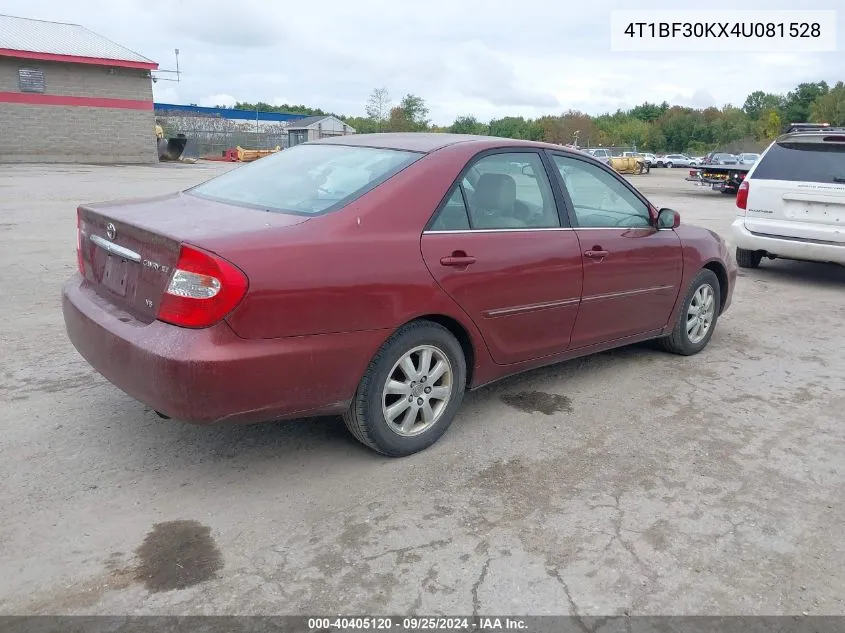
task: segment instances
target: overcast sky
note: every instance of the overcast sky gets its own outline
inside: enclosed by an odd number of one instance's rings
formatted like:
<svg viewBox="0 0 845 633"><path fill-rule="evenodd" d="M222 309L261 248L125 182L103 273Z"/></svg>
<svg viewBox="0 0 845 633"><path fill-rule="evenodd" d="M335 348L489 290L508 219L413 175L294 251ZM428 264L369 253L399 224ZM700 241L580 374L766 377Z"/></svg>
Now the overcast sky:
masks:
<svg viewBox="0 0 845 633"><path fill-rule="evenodd" d="M610 48L610 13L612 9L650 8L679 9L688 6L681 2L639 2L604 0L355 0L324 0L312 3L281 0L75 0L2 0L1 12L17 16L79 23L158 62L163 69L174 68L174 48L180 48L181 83L159 81L154 87L156 101L205 105L232 104L237 100L303 104L350 115L363 115L367 97L374 87L386 86L395 101L409 91L425 98L434 123L449 124L457 115L472 114L483 120L506 115L536 116L574 108L596 114L651 101L702 107L730 103L741 105L748 93L757 89L783 93L803 81L845 81L845 4L838 15L838 52L817 54L740 54L732 55L611 53ZM707 8L796 9L795 1L710 2ZM809 0L802 9L838 9L842 0Z"/></svg>

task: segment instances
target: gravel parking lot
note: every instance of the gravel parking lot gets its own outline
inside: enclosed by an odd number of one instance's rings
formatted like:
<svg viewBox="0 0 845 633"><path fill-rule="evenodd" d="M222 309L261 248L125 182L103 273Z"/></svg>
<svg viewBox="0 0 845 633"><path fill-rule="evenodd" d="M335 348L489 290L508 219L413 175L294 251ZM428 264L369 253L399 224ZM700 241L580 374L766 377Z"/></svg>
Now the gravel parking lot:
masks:
<svg viewBox="0 0 845 633"><path fill-rule="evenodd" d="M402 460L382 458L353 441L339 418L241 427L201 428L163 420L107 383L79 357L65 336L59 300L61 283L75 271L75 206L78 202L166 193L208 178L229 165L202 164L145 167L5 166L0 174L0 411L0 609L1 613L194 614L435 613L456 614L845 614L845 551L840 530L845 522L845 416L845 267L774 261L740 275L732 306L703 354L684 359L638 345L523 375L471 394L453 427L434 448ZM683 180L687 170L663 170L631 178L656 204L680 210L683 222L699 223L727 236L734 214L733 197L695 188Z"/></svg>

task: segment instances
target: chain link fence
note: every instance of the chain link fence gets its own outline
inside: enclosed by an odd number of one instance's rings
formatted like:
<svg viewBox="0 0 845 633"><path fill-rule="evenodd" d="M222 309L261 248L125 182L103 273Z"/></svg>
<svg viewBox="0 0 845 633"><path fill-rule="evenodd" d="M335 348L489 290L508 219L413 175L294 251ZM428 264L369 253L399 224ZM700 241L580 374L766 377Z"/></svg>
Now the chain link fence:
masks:
<svg viewBox="0 0 845 633"><path fill-rule="evenodd" d="M231 120L218 116L199 114L175 114L171 112L156 112L156 123L162 126L165 138L175 137L180 134L195 142L201 158L222 158L228 148L240 147L250 149L273 149L277 147L284 148L288 147L288 123L256 121Z"/></svg>

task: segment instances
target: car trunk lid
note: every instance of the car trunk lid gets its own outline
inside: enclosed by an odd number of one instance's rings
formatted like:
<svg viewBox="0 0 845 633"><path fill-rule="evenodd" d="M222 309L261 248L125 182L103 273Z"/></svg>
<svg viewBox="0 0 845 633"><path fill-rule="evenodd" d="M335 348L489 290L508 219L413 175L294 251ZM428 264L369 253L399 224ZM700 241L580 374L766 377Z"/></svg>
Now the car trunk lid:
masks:
<svg viewBox="0 0 845 633"><path fill-rule="evenodd" d="M163 197L112 204L81 205L78 210L79 240L82 274L100 295L143 322L152 322L156 317L162 297L168 285L183 242L214 251L221 242L282 226L291 226L306 221L307 217L288 214L274 213L216 202L188 194L181 193Z"/></svg>

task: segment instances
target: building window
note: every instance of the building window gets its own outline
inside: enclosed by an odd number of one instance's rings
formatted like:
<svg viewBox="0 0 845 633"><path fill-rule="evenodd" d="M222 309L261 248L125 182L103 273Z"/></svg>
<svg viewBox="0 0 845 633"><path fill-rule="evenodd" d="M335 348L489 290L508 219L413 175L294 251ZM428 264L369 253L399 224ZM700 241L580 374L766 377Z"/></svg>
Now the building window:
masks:
<svg viewBox="0 0 845 633"><path fill-rule="evenodd" d="M45 93L45 81L43 69L29 69L21 68L19 71L19 88L21 92L26 92Z"/></svg>

